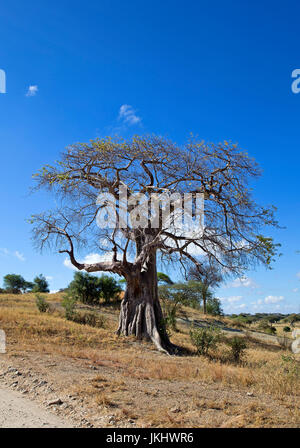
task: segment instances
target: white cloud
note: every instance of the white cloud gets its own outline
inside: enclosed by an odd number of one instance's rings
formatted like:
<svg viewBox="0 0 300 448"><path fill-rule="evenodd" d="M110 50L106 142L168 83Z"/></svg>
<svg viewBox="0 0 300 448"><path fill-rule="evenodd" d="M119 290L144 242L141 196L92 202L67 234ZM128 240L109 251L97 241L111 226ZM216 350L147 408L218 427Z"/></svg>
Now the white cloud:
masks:
<svg viewBox="0 0 300 448"><path fill-rule="evenodd" d="M140 117L136 115L136 111L134 110L132 106L125 104L121 106L119 112L119 120L121 120L126 124L130 125L134 125L139 123L141 122L141 118Z"/></svg>
<svg viewBox="0 0 300 448"><path fill-rule="evenodd" d="M235 280L227 285L227 287L234 287L232 288L244 287L253 289L258 287L258 286L251 278L244 276L243 277L235 279Z"/></svg>
<svg viewBox="0 0 300 448"><path fill-rule="evenodd" d="M221 298L220 299L221 301L231 303L237 302L241 300L242 298L242 296L229 296L231 297Z"/></svg>
<svg viewBox="0 0 300 448"><path fill-rule="evenodd" d="M236 308L242 309L246 307L247 305L244 303L241 304L236 306Z"/></svg>
<svg viewBox="0 0 300 448"><path fill-rule="evenodd" d="M38 91L38 86L36 85L30 85L28 88L26 95L27 97L31 97L36 95Z"/></svg>
<svg viewBox="0 0 300 448"><path fill-rule="evenodd" d="M224 298L220 298L221 301L224 306L226 312L231 313L235 312L239 312L239 310L243 310L248 305L245 303L238 303L242 298L242 296L230 296L232 297Z"/></svg>
<svg viewBox="0 0 300 448"><path fill-rule="evenodd" d="M296 275L299 279L300 277L300 270Z"/></svg>
<svg viewBox="0 0 300 448"><path fill-rule="evenodd" d="M47 276L45 277L47 281L49 281L53 280L53 277L51 276Z"/></svg>
<svg viewBox="0 0 300 448"><path fill-rule="evenodd" d="M25 255L21 253L17 250L13 252L9 250L6 248L0 248L0 254L2 255L9 256L13 256L17 258L21 261L25 261L26 260L24 256Z"/></svg>
<svg viewBox="0 0 300 448"><path fill-rule="evenodd" d="M284 297L282 296L274 296L270 295L268 296L264 299L264 302L267 304L272 304L277 303L284 300Z"/></svg>
<svg viewBox="0 0 300 448"><path fill-rule="evenodd" d="M299 288L294 288L292 291L295 293L297 293L299 290Z"/></svg>
<svg viewBox="0 0 300 448"><path fill-rule="evenodd" d="M233 303L241 300L242 298L242 296L232 296L227 299L229 303Z"/></svg>

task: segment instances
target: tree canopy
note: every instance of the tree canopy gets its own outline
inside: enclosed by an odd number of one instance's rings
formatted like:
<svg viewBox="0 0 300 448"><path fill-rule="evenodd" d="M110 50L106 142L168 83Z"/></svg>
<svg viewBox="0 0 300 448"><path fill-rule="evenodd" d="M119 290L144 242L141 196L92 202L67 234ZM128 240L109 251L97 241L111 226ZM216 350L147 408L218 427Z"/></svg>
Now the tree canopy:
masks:
<svg viewBox="0 0 300 448"><path fill-rule="evenodd" d="M171 233L165 228L160 228L154 232L155 236L140 251L133 264L141 266L147 257L151 248L156 247L168 260L183 261L192 261L196 266L200 267L194 253L205 255L214 260L228 272L239 272L250 265L259 262L269 265L277 250L270 238L261 235L261 228L267 225L277 225L274 215L274 207L267 208L256 204L251 195L251 191L248 185L251 178L255 179L261 174L256 162L234 144L226 142L215 145L192 139L182 147L159 136L134 137L131 141L108 138L93 140L86 144L75 144L68 147L57 164L45 166L36 176L39 188L44 187L54 190L61 199L61 208L33 216L36 240L41 247L53 243L61 250L69 255L72 263L77 267L91 272L100 270L126 274L126 266L131 266L127 256L131 241L136 242L136 237L142 229L119 229L112 233L110 229L105 230L96 228L96 217L101 207L96 204L98 192L108 192L118 199L120 185L127 185L129 197L137 191L141 193L174 193L203 192L205 199L205 229L201 238L193 237L182 237ZM75 257L75 241L78 246L87 244L104 252L112 251L112 260L93 263L79 263ZM123 259L113 257L118 249ZM87 237L92 226L92 241ZM144 234L149 233L144 229Z"/></svg>

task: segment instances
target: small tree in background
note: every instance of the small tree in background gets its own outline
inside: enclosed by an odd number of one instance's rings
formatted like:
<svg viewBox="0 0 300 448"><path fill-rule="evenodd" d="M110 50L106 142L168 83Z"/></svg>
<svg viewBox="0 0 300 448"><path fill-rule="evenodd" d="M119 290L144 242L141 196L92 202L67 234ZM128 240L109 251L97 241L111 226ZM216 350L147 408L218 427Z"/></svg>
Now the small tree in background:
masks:
<svg viewBox="0 0 300 448"><path fill-rule="evenodd" d="M219 286L223 279L220 271L220 267L213 261L209 260L201 265L192 265L189 271L189 277L193 280L201 283L201 289L200 289L203 306L203 313L206 314L207 312L207 302L212 299L212 289Z"/></svg>
<svg viewBox="0 0 300 448"><path fill-rule="evenodd" d="M300 321L300 314L291 314L288 319L289 319L290 324L293 326L295 325L293 324Z"/></svg>
<svg viewBox="0 0 300 448"><path fill-rule="evenodd" d="M7 274L4 278L4 284L5 292L13 294L19 294L24 293L28 290L32 289L33 285L31 282L27 282L21 275L15 274Z"/></svg>
<svg viewBox="0 0 300 448"><path fill-rule="evenodd" d="M221 305L221 301L217 298L210 298L207 300L206 309L207 314L215 316L221 316L224 314Z"/></svg>
<svg viewBox="0 0 300 448"><path fill-rule="evenodd" d="M50 292L49 287L49 285L45 277L41 274L38 276L34 277L32 292L48 293Z"/></svg>
<svg viewBox="0 0 300 448"><path fill-rule="evenodd" d="M90 275L87 273L79 272L75 272L73 281L70 284L68 290L70 295L75 298L79 301L86 304L94 305L99 303L101 290L101 286L99 282L99 278L95 276Z"/></svg>
<svg viewBox="0 0 300 448"><path fill-rule="evenodd" d="M122 290L121 286L120 286L119 282L112 277L107 275L102 275L99 279L98 277L98 282L100 289L100 297L104 299L104 300L107 304L110 300L113 300L119 295Z"/></svg>

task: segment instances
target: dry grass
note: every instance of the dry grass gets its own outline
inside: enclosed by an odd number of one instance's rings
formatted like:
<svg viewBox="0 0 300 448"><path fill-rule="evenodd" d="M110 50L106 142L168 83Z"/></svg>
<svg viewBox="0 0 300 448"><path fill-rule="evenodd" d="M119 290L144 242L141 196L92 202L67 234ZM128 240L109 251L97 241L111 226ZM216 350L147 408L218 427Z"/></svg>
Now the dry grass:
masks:
<svg viewBox="0 0 300 448"><path fill-rule="evenodd" d="M103 370L106 375L98 375L86 382L78 382L70 387L71 392L86 398L98 409L115 409L115 420L142 418L142 422L150 426L184 427L190 425L202 418L209 422L211 411L223 417L216 417L215 424L221 426L266 426L274 424L274 419L266 406L260 406L259 401L252 403L250 408L238 404L233 406L227 399L222 399L216 404L215 400L205 400L192 393L200 386L228 390L250 391L256 394L267 394L275 400L280 400L299 424L299 411L294 404L300 394L300 382L299 361L292 358L291 354L279 348L248 341L245 361L239 365L235 365L230 362L229 349L226 344L221 344L216 352L211 353L210 358L194 355L194 349L190 342L188 328L179 324L179 331L172 335L172 341L185 348L189 356L167 357L156 352L150 343L137 343L133 338L116 337L115 333L118 311L113 307L99 308L98 312L105 315L106 321L105 328L95 328L65 320L60 309L61 294L45 295L46 300L51 304L51 312L41 313L37 310L33 293L18 296L0 295L0 327L6 331L9 353L11 357L26 353L38 353L56 356L60 355L70 360L84 360ZM179 384L189 388L189 395L185 392L180 392L184 405L184 412L171 411L170 408L176 397L174 393L169 401L167 392L165 401L160 399L160 394L157 390L175 391ZM204 318L196 311L185 307L183 313L190 318ZM133 387L138 391L136 397L132 397ZM283 360L282 355L289 356L288 360ZM154 400L156 404L154 408L150 404ZM137 418L137 405L140 410ZM226 416L226 423L222 422Z"/></svg>

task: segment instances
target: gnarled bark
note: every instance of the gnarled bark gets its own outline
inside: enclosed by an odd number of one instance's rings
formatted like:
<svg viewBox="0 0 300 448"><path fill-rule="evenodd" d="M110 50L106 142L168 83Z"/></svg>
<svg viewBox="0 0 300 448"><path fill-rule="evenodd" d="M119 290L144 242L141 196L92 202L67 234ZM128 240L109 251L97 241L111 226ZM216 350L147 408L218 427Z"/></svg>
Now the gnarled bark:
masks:
<svg viewBox="0 0 300 448"><path fill-rule="evenodd" d="M132 273L127 279L127 286L121 306L119 322L119 326L117 332L120 336L122 334L126 336L133 335L140 339L147 339L152 341L160 351L171 353L175 353L176 347L170 341L165 328L162 312L158 297L156 265L154 255L148 264L146 269L141 272Z"/></svg>

